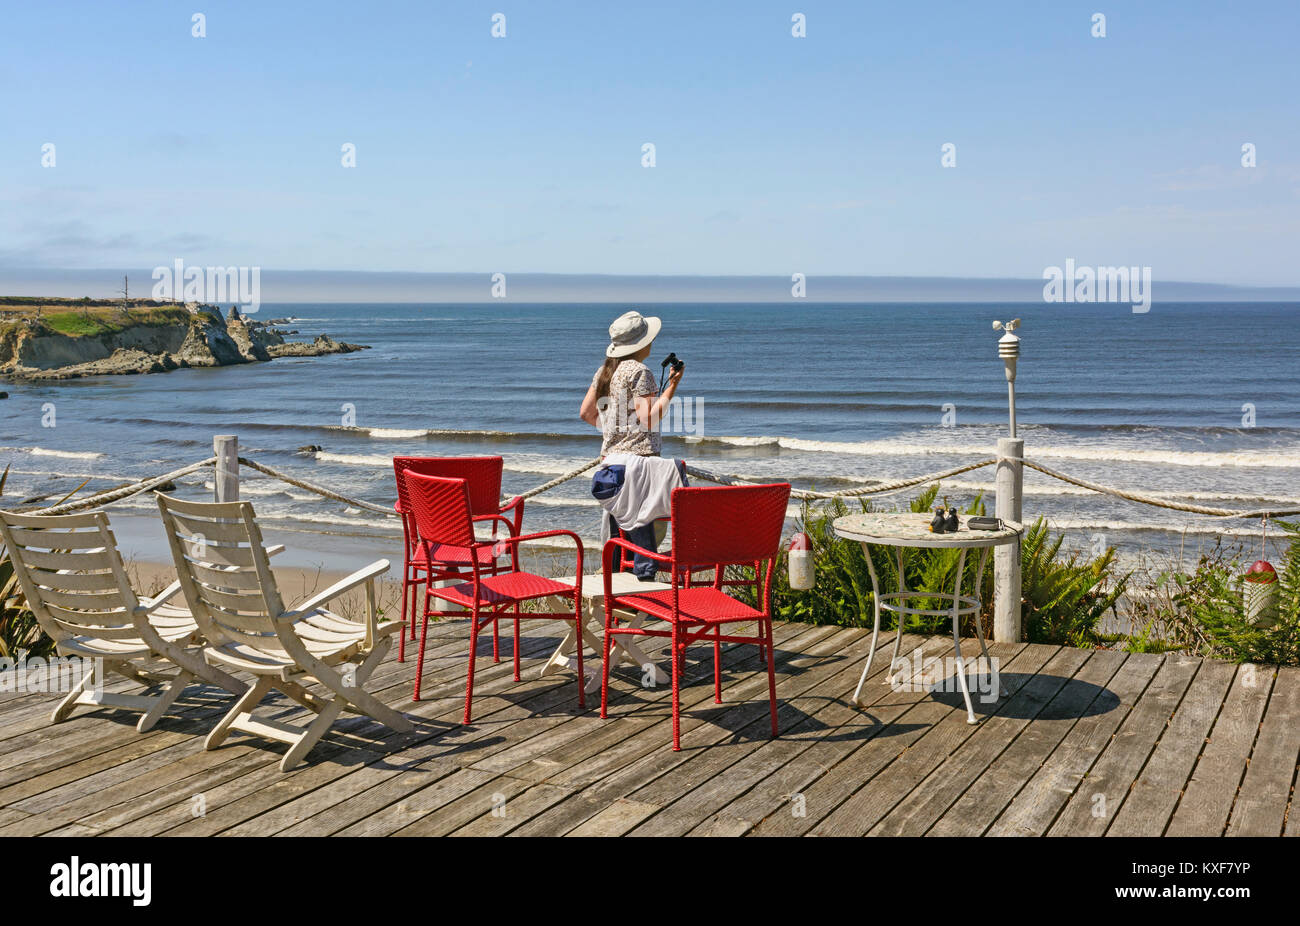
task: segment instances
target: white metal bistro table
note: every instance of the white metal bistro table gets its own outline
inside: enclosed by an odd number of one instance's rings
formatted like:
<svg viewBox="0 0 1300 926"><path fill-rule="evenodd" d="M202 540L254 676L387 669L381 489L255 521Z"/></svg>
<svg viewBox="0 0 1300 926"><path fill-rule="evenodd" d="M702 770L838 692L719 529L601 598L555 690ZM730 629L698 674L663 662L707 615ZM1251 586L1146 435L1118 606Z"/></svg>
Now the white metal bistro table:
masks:
<svg viewBox="0 0 1300 926"><path fill-rule="evenodd" d="M898 614L900 631L896 634L893 653L885 684L892 684L901 641L902 615L951 616L958 682L968 713L968 723L977 723L966 679L959 632L959 618L973 615L980 647L987 665L992 666L978 616L981 608L979 583L992 547L1018 542L1022 525L1007 522L998 530L971 530L963 520L958 531L949 533L932 533L929 528L932 513L867 513L848 515L835 519L832 526L838 537L861 542L871 578L874 603L874 625L867 662L853 697L858 704L862 688L869 674L877 644L882 610ZM904 548L956 549L960 551L953 593L907 589L903 561ZM872 544L895 547L897 552L899 591L882 594L869 548ZM975 587L970 596L961 594L967 550L980 549L980 558ZM908 603L920 599L934 599L951 602L950 607L940 610L912 607ZM999 695L1006 695L1000 686Z"/></svg>
<svg viewBox="0 0 1300 926"><path fill-rule="evenodd" d="M599 687L601 677L596 668L603 653L604 607L605 592L603 574L584 575L582 589L584 622L581 640L598 655L594 667L589 664L585 690L590 692ZM612 654L615 664L628 663L643 667L649 665L653 668L655 685L663 685L670 681L668 674L654 663L660 656L659 652L648 653L625 635L617 635L613 644ZM539 678L569 668L576 669L577 662L574 656L578 642L577 630L571 627L540 673ZM629 572L616 572L611 579L611 587L614 595L654 591L671 590L672 585L662 582L642 582ZM630 626L638 628L647 615L637 611L631 618ZM574 583L574 577L562 577L554 581L570 584ZM599 632L593 631L591 625L594 620Z"/></svg>

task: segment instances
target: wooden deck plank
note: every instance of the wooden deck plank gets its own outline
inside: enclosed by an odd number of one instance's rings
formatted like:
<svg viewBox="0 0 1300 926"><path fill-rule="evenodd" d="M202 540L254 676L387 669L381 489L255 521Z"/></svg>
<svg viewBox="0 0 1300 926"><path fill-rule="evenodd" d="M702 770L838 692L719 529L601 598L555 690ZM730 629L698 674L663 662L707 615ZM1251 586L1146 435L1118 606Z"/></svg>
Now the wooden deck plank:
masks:
<svg viewBox="0 0 1300 926"><path fill-rule="evenodd" d="M869 714L879 722L876 733L838 761L799 792L803 799L798 807L766 816L754 829L754 835L801 835L811 831L861 790L866 783L906 752L928 732L950 715L954 708L935 699L933 695L917 686L916 690L890 692L886 699L873 707ZM1004 685L1011 696L1056 652L1056 647L1021 645L1010 658L999 656ZM943 655L951 647L942 637L931 643L934 654ZM988 706L980 703L980 709L987 712ZM965 716L962 710L961 723L965 726Z"/></svg>
<svg viewBox="0 0 1300 926"><path fill-rule="evenodd" d="M875 670L864 689L864 709L852 703L851 698L856 685L859 668L854 666L848 687L844 691L829 690L824 693L825 704L815 716L816 725L797 728L780 740L764 746L751 760L775 766L748 791L717 810L717 817L757 824L777 812L793 812L799 802L806 801L804 793L809 786L867 740L890 728L889 721L902 714L912 703L883 683L886 676ZM1007 665L1023 645L999 643L990 645L991 656ZM904 640L901 652L909 653L923 642L922 638L907 635ZM707 819L702 826L712 827ZM918 690L917 701L924 696ZM772 759L764 756L768 751Z"/></svg>
<svg viewBox="0 0 1300 926"><path fill-rule="evenodd" d="M1218 717L1236 672L1231 664L1220 662L1204 662L1153 752L1107 831L1107 835L1161 836L1183 793L1195 765L1200 758L1212 726Z"/></svg>
<svg viewBox="0 0 1300 926"><path fill-rule="evenodd" d="M1240 666L1202 755L1194 768L1183 795L1164 835L1181 836L1224 831L1248 763L1276 674L1271 667Z"/></svg>
<svg viewBox="0 0 1300 926"><path fill-rule="evenodd" d="M862 650L845 650L845 654L858 657L845 660L831 675L800 694L781 701L781 737L759 742L748 753L723 755L731 764L700 765L700 772L685 780L680 794L665 805L667 812L638 829L636 835L674 835L728 832L744 827L746 831L798 794L782 774L792 769L799 784L807 780L808 764L797 761L816 744L840 743L843 752L880 731L880 725L869 717L870 710L895 693L885 682L891 671L888 658L877 660L863 690L861 706L851 701L863 668ZM756 808L750 817L741 817L734 810L741 805ZM909 661L908 668L900 669L901 681L911 682L913 672ZM658 779L661 787L677 781L675 776ZM924 639L905 635L905 641L918 646ZM701 833L692 832L698 824Z"/></svg>
<svg viewBox="0 0 1300 926"><path fill-rule="evenodd" d="M985 835L1012 836L1041 835L1045 833L1128 714L1163 663L1163 657L1151 654L1130 654L1107 686L1108 693L1117 701L1114 709L1084 717L1075 722L1067 735L1014 797L1009 805L986 831Z"/></svg>
<svg viewBox="0 0 1300 926"><path fill-rule="evenodd" d="M193 802L196 796L201 796L206 804L210 791L252 771L273 766L278 762L278 753L267 750L263 742L254 737L223 745L221 749L188 757L187 762L192 760L195 771L190 776L160 787L154 787L135 797L121 789L116 790L114 804L84 820L87 824L111 829L124 826L156 812L165 810L184 801Z"/></svg>
<svg viewBox="0 0 1300 926"><path fill-rule="evenodd" d="M490 814L482 815L451 833L452 836L480 837L504 835L519 825L521 821L527 821L567 798L571 790L544 783L531 785L506 803L500 815Z"/></svg>
<svg viewBox="0 0 1300 926"><path fill-rule="evenodd" d="M443 778L438 749L445 745L442 738L461 736L466 729L457 724L463 705L458 693L453 697L424 700L407 715L421 719L414 733L396 734L367 719L367 731L384 736L375 748L346 751L340 746L316 748L313 764L284 777L274 764L259 768L236 783L238 796L228 794L217 812L200 821L186 821L168 834L199 835L232 830L242 835L275 833L277 824L288 826L299 818L297 810L281 811L280 806L301 798L329 800L338 781L350 774L379 775L388 772L388 780L399 779L408 792ZM502 663L490 664L479 673L484 682L484 698L475 700L480 717L477 724L480 737L493 729L492 716L511 711L527 714L530 710L522 703L511 703L486 694L510 687L528 695L552 699L564 704L565 692L572 694L576 705L576 686L568 678L514 682L512 661L503 657ZM445 667L435 691L458 690L463 684L460 666ZM295 778L295 787L284 787L284 778ZM383 762L381 769L372 766Z"/></svg>
<svg viewBox="0 0 1300 926"><path fill-rule="evenodd" d="M940 764L994 716L1005 711L1037 707L1067 680L1087 658L1086 651L1032 645L1029 650L1050 653L1050 658L1032 673L1005 682L1009 695L988 708L990 715L977 725L969 724L963 710L934 700L913 711L929 718L915 741L844 803L819 823L811 832L817 835L865 835ZM947 708L944 717L935 713L937 708ZM988 762L981 757L982 767Z"/></svg>
<svg viewBox="0 0 1300 926"><path fill-rule="evenodd" d="M127 758L143 741L156 746L163 742L158 729L142 737L130 735L134 729L127 726L128 738L122 742L120 722L110 721L117 733L118 748L95 754L88 767L84 761L78 774L99 766L111 770L111 776L96 775L97 787L87 788L85 776L42 792L38 800L16 802L41 811L40 820L32 821L10 835L31 835L41 828L52 829L63 821L79 819L79 814L88 813L92 818L80 820L88 825L111 827L136 818L130 811L142 806L153 808L190 800L197 792L194 787L220 783L231 777L222 765L236 761L236 771L275 763L277 754L264 749L264 743L256 738L240 739L214 752L201 752L202 736L225 708L216 711L187 712L184 723L192 725L181 741L163 746L162 752L171 758L169 763L159 767L156 761L143 763ZM299 706L281 697L279 711L272 711L271 716L285 717L301 712ZM113 806L103 808L103 788L112 786ZM339 724L355 726L361 718L349 717ZM175 733L176 720L167 719L164 724ZM198 773L198 780L190 780L190 772Z"/></svg>
<svg viewBox="0 0 1300 926"><path fill-rule="evenodd" d="M1079 720L1093 711L1114 710L1118 702L1105 688L1126 660L1123 653L1108 651L1095 651L1071 679L1059 688L1032 718L996 715L937 771L882 821L878 828L885 832L913 835L922 833L929 836L981 835ZM986 766L973 754L992 739L1002 739L1005 748ZM891 817L898 823L889 827Z"/></svg>
<svg viewBox="0 0 1300 926"><path fill-rule="evenodd" d="M1290 807L1300 743L1300 668L1256 668L1257 686L1242 684L1250 670L1217 661L994 643L1011 696L984 708L982 724L968 727L957 694L885 686L888 657L877 661L861 707L849 703L870 635L862 629L777 623L779 738L769 739L766 676L754 646L728 645L722 650L723 704L713 704L711 646L691 647L682 702L683 752L671 751L670 688L643 689L632 666L614 671L609 720L599 720L597 695L580 711L572 672L538 680L537 672L565 631L562 622L537 623L522 636L523 680L514 683L509 635L496 664L482 639L473 726L460 726L468 639L464 620L431 623L422 702L410 702L415 663L385 660L366 688L412 718L417 730L400 736L365 716L345 715L297 770L279 773L284 746L244 735L206 752L202 739L231 701L224 691L193 687L152 732L136 734L133 713L85 709L58 726L48 722L56 695L25 694L0 697L0 835L685 835L1053 832L1298 834L1300 813ZM941 657L952 651L948 638L905 638L906 648ZM287 698L269 698L260 710L297 721L306 714ZM1091 817L1093 793L1105 793L1109 820ZM124 678L109 687L132 693L140 687Z"/></svg>
<svg viewBox="0 0 1300 926"><path fill-rule="evenodd" d="M1202 659L1171 654L1164 657L1164 663L1150 685L1070 798L1047 835L1103 835L1120 810L1134 782L1144 766L1202 664Z"/></svg>
<svg viewBox="0 0 1300 926"><path fill-rule="evenodd" d="M687 798L686 791L699 797L701 788L717 785L724 770L733 769L750 754L775 741L770 738L770 714L765 703L747 728L732 728L732 739L739 748L730 750L710 750L692 759L672 775L662 775L635 790L630 797L664 807ZM778 698L778 729L784 731L808 722L808 715L799 707L800 697L810 698L826 690L839 691L846 687L845 672L860 671L861 659L865 657L868 641L859 635L837 635L826 642L827 658L810 668L801 682L813 682L795 695L792 691L784 698ZM758 773L750 771L745 775L727 774L724 786L729 789L748 779L757 780ZM720 713L728 708L711 706L707 710ZM882 674L888 666L881 666Z"/></svg>
<svg viewBox="0 0 1300 926"><path fill-rule="evenodd" d="M104 709L78 714L64 724L51 725L47 719L43 728L32 733L32 742L48 742L58 748L48 751L42 748L35 750L33 757L0 772L0 803L16 800L2 788L12 783L30 781L34 767L44 776L79 762L78 770L114 762L116 757L110 756L95 763L94 757L175 731L192 732L197 728L206 731L233 704L233 696L218 689L204 689L217 693L217 697L197 701L191 697L192 687L177 705L184 713L164 715L155 729L142 736L123 737L124 732L131 732L139 714ZM370 690L380 692L386 679L401 679L403 685L407 684L402 666L394 661L385 665L373 678ZM281 696L272 695L262 702L261 711L271 707L275 716L288 716L300 708ZM44 784L51 784L55 779L50 777ZM74 729L78 735L69 736ZM279 713L274 712L278 703Z"/></svg>
<svg viewBox="0 0 1300 926"><path fill-rule="evenodd" d="M1282 833L1285 819L1285 835L1292 836L1300 832L1300 804L1294 792L1297 764L1300 753L1300 667L1284 667L1279 669L1239 793L1228 823L1227 834L1235 836L1275 836Z"/></svg>
<svg viewBox="0 0 1300 926"><path fill-rule="evenodd" d="M340 817L346 818L350 815L360 816L359 809L364 806L364 816L371 821L369 825L372 830L381 825L375 818L384 818L388 813L387 808L395 804L396 796L405 793L418 783L389 776L381 789L375 789L374 793L368 792L350 801L343 802L336 808L332 808L326 813L318 814L314 821L318 828L328 818L336 828L347 822L345 818L340 822ZM509 727L490 731L497 741L496 749L505 749L511 745L511 739L503 734ZM480 734L466 733L464 738L457 741L456 748L487 738L482 734L489 732L486 728ZM530 702L518 706L519 719L521 723L528 718ZM411 759L407 760L406 767L411 767L411 763L418 763L422 757L420 747L416 746ZM397 828L407 825L399 814L394 821ZM728 649L724 654L724 662L728 657L736 658ZM552 687L548 680L533 684ZM480 754L476 750L466 762L470 762ZM493 747L489 745L482 751L490 751ZM487 772L495 777L500 773ZM459 702L454 709L459 711ZM432 744L432 748L438 748L437 744ZM536 727L536 717L532 725ZM576 703L576 691L573 696ZM512 710L508 708L503 714ZM514 819L519 819L517 814Z"/></svg>
<svg viewBox="0 0 1300 926"><path fill-rule="evenodd" d="M642 822L662 810L659 804L641 802L627 798L619 798L566 834L573 836L617 836L626 834Z"/></svg>
<svg viewBox="0 0 1300 926"><path fill-rule="evenodd" d="M330 765L338 772L332 779L327 773L315 773L316 788L328 785L332 780L368 763L382 760L386 755L401 748L402 742L422 736L429 737L441 731L426 718L434 707L428 700L412 706L408 700L405 712L417 725L416 732L398 736L366 717L351 717L338 723L336 729L345 727L352 733L384 735L387 739L371 741L378 749L361 749L341 743L332 732L308 757L309 765L285 777L277 770L281 748L268 748L265 742L255 738L248 740L258 746L265 761L238 777L224 782L205 795L212 819L207 818L196 824L183 806L175 804L132 821L114 832L124 835L155 835L180 826L187 826L186 832L216 833L270 811L280 803L301 795L280 790L262 794L263 788L286 777L302 776L317 766ZM458 688L459 665L454 662L426 675L432 687ZM513 671L508 660L484 669L485 678L500 677ZM407 690L409 680L397 679L397 688ZM371 691L382 697L386 690L372 687ZM313 789L305 786L300 793L310 793ZM413 674L414 666L408 662L407 671ZM393 701L391 694L384 700Z"/></svg>
<svg viewBox="0 0 1300 926"><path fill-rule="evenodd" d="M640 836L683 836L703 821L713 820L713 812L748 793L751 788L781 769L792 757L811 743L806 737L813 730L828 736L835 731L818 717L827 704L840 704L850 698L860 675L867 640L860 639L840 652L840 665L827 664L830 674L808 679L812 684L800 693L780 699L778 711L780 738L765 739L768 717L765 712L754 718L752 741L739 748L726 750L714 749L690 762L681 772L662 776L633 793L631 797L661 805L667 811L645 822L633 832ZM876 663L867 684L883 680L889 669L888 659ZM724 823L715 819L709 829L734 829L740 822L748 822L747 831L754 823L729 817ZM859 718L860 714L842 718L849 723Z"/></svg>
<svg viewBox="0 0 1300 926"><path fill-rule="evenodd" d="M547 780L565 787L579 789L600 781L629 764L659 750L662 744L664 716L662 708L652 713L642 704L638 709L627 713L609 712L609 719L627 719L633 734L598 752L592 753L562 771L549 775ZM792 665L792 657L807 652L820 652L835 634L836 627L820 626L800 635L790 648L776 647L776 667L778 675L778 699L781 693L782 676L798 667ZM759 689L766 687L766 677L757 675L763 668L757 658L756 648L751 646L744 649L754 659L746 664L752 672L729 697L746 699L758 696ZM682 694L694 704L702 703L711 693L704 686L691 685ZM688 713L681 718L683 731L694 726L696 720ZM636 693L637 699L644 699L644 695ZM662 697L671 696L668 690Z"/></svg>
<svg viewBox="0 0 1300 926"><path fill-rule="evenodd" d="M343 828L353 819L383 814L386 807L397 802L398 796L423 785L417 780L393 780L398 769L386 770L366 769L359 772L381 782L382 789L364 792L321 811L293 827L293 832L322 834ZM507 734L510 727L454 734L453 750L463 750L474 742L484 740L488 731L497 739L496 749L505 749L512 744ZM436 755L441 746L435 743L416 743L412 749L403 752L403 768L418 767L418 763L427 755ZM545 705L529 701L502 711L501 716L511 712L520 725L530 721L532 708L546 709ZM724 665L743 658L744 654L730 647L723 650ZM556 689L548 680L531 683L541 689L543 698ZM460 706L459 700L452 707L452 716L457 716ZM494 747L485 746L472 754L476 756ZM573 698L576 704L576 686L568 686ZM301 817L298 808L291 807L285 809ZM523 821L516 814L513 818L516 826ZM536 728L536 717L528 725ZM797 628L790 628L790 632L798 634Z"/></svg>
<svg viewBox="0 0 1300 926"><path fill-rule="evenodd" d="M737 686L733 698L744 701L728 711L728 724L724 727L709 723L693 712L681 717L682 752L671 751L671 719L666 717L637 735L636 740L623 755L636 757L594 779L568 799L517 830L516 835L563 835L612 803L703 754L706 748L731 741L721 748L738 753L744 742L734 739L740 731L767 715L765 672L756 671ZM841 628L819 640L802 653L780 655L794 674L778 681L778 700L792 697L814 683L816 666L829 664L856 635L851 631L846 635ZM561 775L551 780L562 784L565 776ZM709 693L712 686L702 686Z"/></svg>

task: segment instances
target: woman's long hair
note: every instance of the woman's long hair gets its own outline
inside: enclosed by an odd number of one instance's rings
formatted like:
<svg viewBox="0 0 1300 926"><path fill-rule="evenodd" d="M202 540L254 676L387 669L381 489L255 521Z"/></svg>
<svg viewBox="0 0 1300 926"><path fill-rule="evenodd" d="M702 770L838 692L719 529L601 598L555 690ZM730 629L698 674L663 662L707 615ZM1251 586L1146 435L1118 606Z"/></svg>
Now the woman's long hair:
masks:
<svg viewBox="0 0 1300 926"><path fill-rule="evenodd" d="M597 399L605 398L609 395L610 387L610 382L615 371L624 358L620 357L606 358L596 380Z"/></svg>

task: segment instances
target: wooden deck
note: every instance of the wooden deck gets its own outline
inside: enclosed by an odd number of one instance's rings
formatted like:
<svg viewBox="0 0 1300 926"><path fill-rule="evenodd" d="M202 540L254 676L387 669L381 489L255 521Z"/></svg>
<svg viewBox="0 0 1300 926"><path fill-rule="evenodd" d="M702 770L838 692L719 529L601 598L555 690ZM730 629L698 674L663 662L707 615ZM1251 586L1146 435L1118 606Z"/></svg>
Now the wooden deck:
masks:
<svg viewBox="0 0 1300 926"><path fill-rule="evenodd" d="M982 723L968 725L955 692L892 689L883 682L887 659L878 659L860 710L849 703L870 637L860 630L782 623L776 629L781 738L768 740L764 678L753 647L723 648L723 705L712 702L712 648L696 646L688 658L689 687L683 690L683 752L670 751L669 689L642 690L639 670L619 669L611 683L610 719L601 721L596 697L580 712L571 674L537 679L541 664L560 639L559 624L525 625L523 682L513 683L506 638L499 665L483 658L474 726L460 727L468 632L463 622L431 625L424 702L410 704L414 663L389 659L368 687L388 703L410 710L417 731L397 736L365 718L347 715L295 772L281 775L276 765L284 747L237 735L216 751L203 751L203 737L230 701L222 692L191 688L181 710L143 736L134 731L134 715L81 709L68 723L49 725L55 695L0 695L0 835L448 835L1103 835L1297 835L1300 813L1289 813L1300 745L1300 668L1254 668L1179 656L1131 655L1039 645L994 644L1008 698L977 706ZM920 644L927 655L948 655L950 640L904 638L904 652ZM301 710L290 701L269 701L286 715Z"/></svg>

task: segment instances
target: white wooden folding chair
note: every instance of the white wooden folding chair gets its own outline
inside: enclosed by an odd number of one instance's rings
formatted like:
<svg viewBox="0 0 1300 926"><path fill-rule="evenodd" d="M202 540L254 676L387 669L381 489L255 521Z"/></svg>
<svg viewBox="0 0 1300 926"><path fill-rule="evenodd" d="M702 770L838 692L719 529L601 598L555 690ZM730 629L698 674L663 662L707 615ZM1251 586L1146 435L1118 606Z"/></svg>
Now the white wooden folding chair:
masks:
<svg viewBox="0 0 1300 926"><path fill-rule="evenodd" d="M144 712L136 727L142 733L152 728L192 680L197 678L241 696L248 687L218 668L205 663L198 650L198 628L191 612L168 602L181 588L175 581L153 599L139 599L130 584L106 514L100 511L54 516L46 516L0 511L0 532L27 602L43 630L54 640L59 654L90 662L81 679L51 715L53 724L65 720L79 704ZM161 694L149 697L108 692L103 689L107 670L149 687L164 682ZM178 666L178 673L169 677L150 673L137 663L160 657Z"/></svg>
<svg viewBox="0 0 1300 926"><path fill-rule="evenodd" d="M391 646L391 634L403 626L397 621L377 622L373 581L390 567L386 559L375 562L291 608L284 607L251 505L246 502L207 503L183 501L159 494L158 502L183 592L209 645L202 651L208 663L257 675L256 683L207 736L204 748L215 749L233 729L290 744L279 766L283 772L296 767L343 710L365 714L401 733L413 729L409 721L362 689ZM306 727L252 715L253 710L271 688L276 688L317 714ZM325 609L323 605L364 584L368 614L364 624ZM301 685L313 679L334 693L332 698L321 698Z"/></svg>

